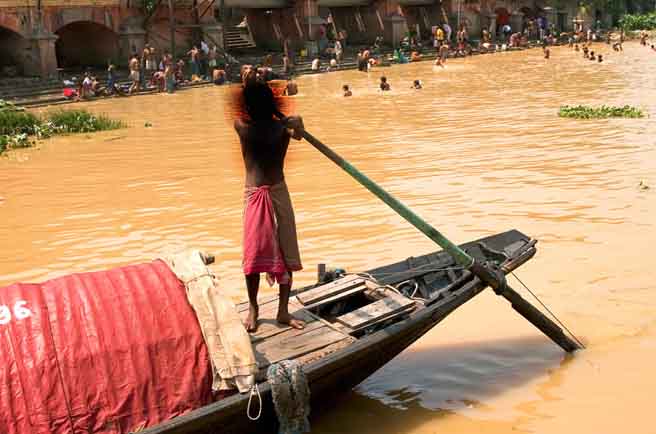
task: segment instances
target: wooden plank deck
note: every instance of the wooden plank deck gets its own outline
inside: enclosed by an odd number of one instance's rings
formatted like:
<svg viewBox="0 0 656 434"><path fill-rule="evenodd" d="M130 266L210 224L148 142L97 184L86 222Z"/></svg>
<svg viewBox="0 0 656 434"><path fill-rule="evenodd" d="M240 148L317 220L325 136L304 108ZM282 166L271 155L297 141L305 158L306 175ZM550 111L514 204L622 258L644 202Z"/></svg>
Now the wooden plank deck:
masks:
<svg viewBox="0 0 656 434"><path fill-rule="evenodd" d="M349 275L301 293L297 295L298 299L306 306L315 304L326 299L332 298L342 293L365 283L365 279L357 275Z"/></svg>
<svg viewBox="0 0 656 434"><path fill-rule="evenodd" d="M360 329L381 321L383 321L405 312L416 304L413 300L398 296L386 297L337 318L338 322L354 330Z"/></svg>
<svg viewBox="0 0 656 434"><path fill-rule="evenodd" d="M290 329L291 327L279 324L276 320L278 305L278 296L274 298L270 298L260 305L259 318L259 325L258 330L254 333L250 334L253 343L270 338L276 335L284 332ZM318 319L304 309L302 305L292 298L289 304L289 310L292 315L308 324L314 322ZM242 322L246 321L248 314L248 302L237 305Z"/></svg>
<svg viewBox="0 0 656 434"><path fill-rule="evenodd" d="M338 328L322 320L305 309L295 297L290 298L289 309L291 314L305 322L305 328L300 330L276 323L276 317L278 306L278 296L265 298L260 305L260 320L257 332L250 335L259 369L264 370L271 364L283 360L301 357L335 344L350 342L353 338ZM248 312L248 302L236 305L243 322L247 319Z"/></svg>

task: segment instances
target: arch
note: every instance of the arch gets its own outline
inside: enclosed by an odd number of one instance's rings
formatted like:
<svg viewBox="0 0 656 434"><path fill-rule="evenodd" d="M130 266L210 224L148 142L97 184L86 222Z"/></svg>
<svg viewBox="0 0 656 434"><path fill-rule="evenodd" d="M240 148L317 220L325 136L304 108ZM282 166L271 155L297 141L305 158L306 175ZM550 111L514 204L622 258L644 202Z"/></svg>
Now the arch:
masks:
<svg viewBox="0 0 656 434"><path fill-rule="evenodd" d="M75 21L59 28L55 33L58 37L55 44L57 61L59 68L100 67L106 67L108 62L117 60L119 55L119 36L110 28L92 21Z"/></svg>
<svg viewBox="0 0 656 434"><path fill-rule="evenodd" d="M18 33L4 26L0 26L0 75L20 75L24 74L25 61L27 56L30 55L30 50L31 46L28 40Z"/></svg>

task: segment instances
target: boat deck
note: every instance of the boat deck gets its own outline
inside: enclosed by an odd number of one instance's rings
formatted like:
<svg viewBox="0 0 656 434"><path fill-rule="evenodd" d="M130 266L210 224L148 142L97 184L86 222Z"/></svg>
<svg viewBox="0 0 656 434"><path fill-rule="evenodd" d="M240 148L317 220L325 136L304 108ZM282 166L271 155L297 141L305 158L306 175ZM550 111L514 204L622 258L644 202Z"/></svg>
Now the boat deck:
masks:
<svg viewBox="0 0 656 434"><path fill-rule="evenodd" d="M260 316L259 327L256 333L250 334L258 366L261 372L266 370L269 365L287 359L295 359L307 363L303 356L309 356L318 357L317 353L325 354L346 346L356 340L338 326L329 323L305 309L295 297L291 297L289 305L290 313L299 319L305 321L305 328L301 330L276 323L276 317L278 305L278 295L264 300L260 304ZM248 316L248 302L238 304L237 308L244 322Z"/></svg>
<svg viewBox="0 0 656 434"><path fill-rule="evenodd" d="M407 314L414 309L416 302L379 284L371 278L358 275L348 275L329 282L300 292L290 298L289 307L291 314L305 322L305 328L301 330L278 324L276 318L279 296L274 296L264 299L260 304L260 320L257 332L250 335L261 376L269 365L287 359L293 359L305 363L344 347L356 340L355 335L360 334L367 328L383 322L397 319ZM237 305L242 321L246 320L248 313L248 301Z"/></svg>

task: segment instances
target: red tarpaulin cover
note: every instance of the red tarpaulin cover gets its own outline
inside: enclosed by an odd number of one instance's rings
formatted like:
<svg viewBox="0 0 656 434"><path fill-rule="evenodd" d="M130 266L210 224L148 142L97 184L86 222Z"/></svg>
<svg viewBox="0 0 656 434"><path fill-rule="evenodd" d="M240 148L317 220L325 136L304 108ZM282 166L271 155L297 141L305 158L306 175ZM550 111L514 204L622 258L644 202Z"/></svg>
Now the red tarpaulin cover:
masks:
<svg viewBox="0 0 656 434"><path fill-rule="evenodd" d="M82 433L124 434L143 426L150 426L211 402L211 373L208 353L195 314L187 300L184 286L163 261L159 261L100 272L75 274L37 284L16 284L0 289L0 434Z"/></svg>

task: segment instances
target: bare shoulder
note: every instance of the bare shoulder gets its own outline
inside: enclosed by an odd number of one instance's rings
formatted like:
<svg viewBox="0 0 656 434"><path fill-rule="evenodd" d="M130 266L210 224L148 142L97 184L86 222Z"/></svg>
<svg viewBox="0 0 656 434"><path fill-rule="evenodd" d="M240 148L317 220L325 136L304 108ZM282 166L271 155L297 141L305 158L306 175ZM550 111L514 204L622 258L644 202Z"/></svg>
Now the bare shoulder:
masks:
<svg viewBox="0 0 656 434"><path fill-rule="evenodd" d="M246 122L245 122L241 119L236 119L234 122L234 127L238 134L243 134L248 128L248 126Z"/></svg>

